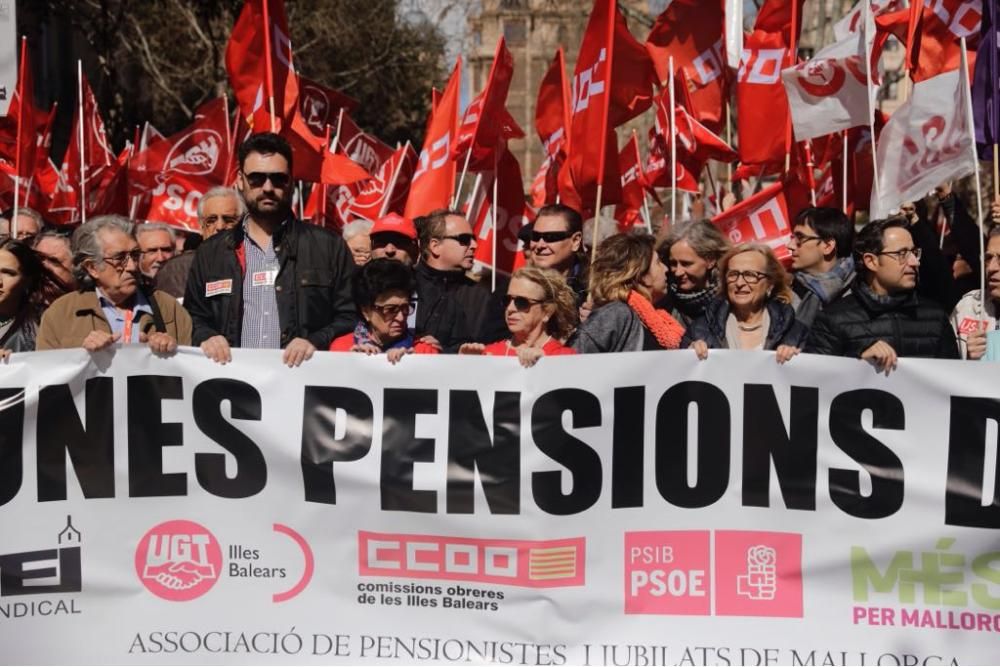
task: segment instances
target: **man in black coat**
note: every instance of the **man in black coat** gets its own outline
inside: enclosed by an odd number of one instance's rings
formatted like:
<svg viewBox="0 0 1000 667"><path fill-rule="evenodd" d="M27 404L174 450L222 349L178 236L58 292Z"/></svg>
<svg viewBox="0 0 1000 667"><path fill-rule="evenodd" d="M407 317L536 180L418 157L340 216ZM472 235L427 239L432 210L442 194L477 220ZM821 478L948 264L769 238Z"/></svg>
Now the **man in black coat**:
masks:
<svg viewBox="0 0 1000 667"><path fill-rule="evenodd" d="M200 346L207 356L220 364L231 360L231 347L283 349L283 362L294 367L309 359L317 349L326 350L334 338L353 329L357 320L349 286L354 266L349 250L340 238L326 230L294 219L291 209L292 152L288 142L274 133L252 135L239 149L239 188L248 213L235 228L210 238L198 248L186 288L184 303L193 320L193 343Z"/></svg>
<svg viewBox="0 0 1000 667"><path fill-rule="evenodd" d="M887 372L895 368L898 357L959 358L955 336L944 310L935 303L917 295L916 289L921 252L916 248L905 219L874 220L860 231L855 242L855 263L860 275L850 293L826 307L815 320L805 352L861 358L870 361L878 370Z"/></svg>

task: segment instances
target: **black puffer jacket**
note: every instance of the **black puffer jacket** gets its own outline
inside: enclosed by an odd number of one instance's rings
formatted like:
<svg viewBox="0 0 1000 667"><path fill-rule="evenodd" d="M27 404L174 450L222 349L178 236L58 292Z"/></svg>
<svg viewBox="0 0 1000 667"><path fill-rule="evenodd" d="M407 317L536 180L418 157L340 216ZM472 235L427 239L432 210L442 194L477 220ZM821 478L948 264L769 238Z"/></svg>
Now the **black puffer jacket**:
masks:
<svg viewBox="0 0 1000 667"><path fill-rule="evenodd" d="M957 359L959 355L954 332L943 309L934 302L918 296L915 291L878 300L866 285L857 281L851 292L826 307L815 321L804 351L820 354L860 358L863 352L880 340L890 345L900 357L911 357Z"/></svg>
<svg viewBox="0 0 1000 667"><path fill-rule="evenodd" d="M341 238L322 228L293 219L274 232L273 243L280 264L275 286L281 332L280 344L283 349L293 338L306 338L319 350L326 350L334 338L353 330L356 323L356 313L351 295L351 282L354 266L349 249ZM243 310L243 269L238 256L244 242L244 226L238 225L232 229L216 235L202 243L196 252L185 290L184 305L193 319L193 344L198 345L215 335L223 335L233 348L241 343Z"/></svg>
<svg viewBox="0 0 1000 667"><path fill-rule="evenodd" d="M726 339L726 323L731 310L728 301L717 298L706 306L701 317L696 318L687 330L681 345L684 349L697 340L704 340L710 349L724 349L728 347ZM794 309L789 305L772 299L766 304L770 322L763 350L776 350L779 345L787 345L802 348L809 333L809 328L796 320Z"/></svg>
<svg viewBox="0 0 1000 667"><path fill-rule="evenodd" d="M497 293L491 293L488 281L478 282L471 279L462 271L443 271L431 268L422 262L416 266L415 274L417 286L416 336L430 335L436 338L446 352L454 352L462 343L471 342L491 343L509 336L504 317L504 307L501 295L506 293L506 282L498 281Z"/></svg>

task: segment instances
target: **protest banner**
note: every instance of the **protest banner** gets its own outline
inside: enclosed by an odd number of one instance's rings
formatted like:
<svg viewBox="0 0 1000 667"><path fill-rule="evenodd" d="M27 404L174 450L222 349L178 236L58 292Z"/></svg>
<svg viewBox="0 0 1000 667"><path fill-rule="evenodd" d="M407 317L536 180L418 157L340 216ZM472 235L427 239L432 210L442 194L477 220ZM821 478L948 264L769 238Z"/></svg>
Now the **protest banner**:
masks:
<svg viewBox="0 0 1000 667"><path fill-rule="evenodd" d="M233 363L217 366L189 347L168 359L131 346L90 356L81 350L18 354L0 368L0 639L5 662L118 664L459 663L630 665L717 664L872 665L988 663L995 660L1000 621L1000 569L997 449L1000 391L990 364L904 359L889 378L860 361L802 355L779 367L772 354L713 351L703 363L690 351L545 358L528 371L511 358L406 357L398 366L359 354L321 353L298 369L284 367L278 351L233 350Z"/></svg>

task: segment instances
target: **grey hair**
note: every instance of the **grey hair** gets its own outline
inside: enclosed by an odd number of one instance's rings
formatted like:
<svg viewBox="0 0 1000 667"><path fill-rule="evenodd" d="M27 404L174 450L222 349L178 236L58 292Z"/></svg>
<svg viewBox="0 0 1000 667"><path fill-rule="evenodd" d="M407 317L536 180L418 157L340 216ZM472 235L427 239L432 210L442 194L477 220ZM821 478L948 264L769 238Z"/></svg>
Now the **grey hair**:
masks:
<svg viewBox="0 0 1000 667"><path fill-rule="evenodd" d="M24 215L34 220L38 226L39 230L39 233L47 227L46 223L42 215L37 210L27 207L18 207L18 215Z"/></svg>
<svg viewBox="0 0 1000 667"><path fill-rule="evenodd" d="M120 231L133 237L135 225L125 217L118 215L105 215L93 218L77 228L73 234L71 247L73 254L73 273L82 289L92 289L95 283L83 265L86 260L91 260L99 265L103 264L103 244L98 234L104 230Z"/></svg>
<svg viewBox="0 0 1000 667"><path fill-rule="evenodd" d="M683 241L687 242L698 256L705 260L712 261L717 261L731 248L731 243L716 226L706 220L692 220L679 223L671 229L658 249L662 261L666 261L669 257L670 248L676 243Z"/></svg>
<svg viewBox="0 0 1000 667"><path fill-rule="evenodd" d="M197 205L197 213L199 221L203 219L204 215L204 202L211 198L227 196L235 199L237 203L237 209L238 215L242 217L246 212L246 207L243 198L235 189L225 186L215 186L204 193Z"/></svg>
<svg viewBox="0 0 1000 667"><path fill-rule="evenodd" d="M61 230L47 228L43 230L33 238L31 244L33 249L36 249L42 240L47 239L55 239L65 244L72 255L72 245L70 236Z"/></svg>
<svg viewBox="0 0 1000 667"><path fill-rule="evenodd" d="M369 234L375 223L367 220L359 219L345 224L342 230L342 237L344 241L363 234Z"/></svg>
<svg viewBox="0 0 1000 667"><path fill-rule="evenodd" d="M166 232L169 236L172 244L176 241L176 233L174 229L165 223L155 222L147 222L134 225L134 235L138 241L139 236L145 233L158 232Z"/></svg>

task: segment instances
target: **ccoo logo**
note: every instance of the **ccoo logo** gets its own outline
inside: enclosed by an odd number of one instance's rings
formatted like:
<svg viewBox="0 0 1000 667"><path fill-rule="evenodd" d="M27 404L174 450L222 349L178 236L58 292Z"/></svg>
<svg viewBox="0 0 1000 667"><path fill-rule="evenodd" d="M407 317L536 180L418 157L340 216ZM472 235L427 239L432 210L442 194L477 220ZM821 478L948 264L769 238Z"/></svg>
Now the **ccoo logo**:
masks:
<svg viewBox="0 0 1000 667"><path fill-rule="evenodd" d="M139 542L135 555L135 567L139 579L150 592L163 599L176 602L190 601L208 592L218 580L222 566L222 555L220 546L214 535L201 525L188 520L173 520L159 524L147 532Z"/></svg>
<svg viewBox="0 0 1000 667"><path fill-rule="evenodd" d="M218 165L223 142L221 135L214 130L206 129L195 129L184 136L173 145L165 161L165 170L172 171L191 176L199 176L213 173Z"/></svg>

